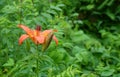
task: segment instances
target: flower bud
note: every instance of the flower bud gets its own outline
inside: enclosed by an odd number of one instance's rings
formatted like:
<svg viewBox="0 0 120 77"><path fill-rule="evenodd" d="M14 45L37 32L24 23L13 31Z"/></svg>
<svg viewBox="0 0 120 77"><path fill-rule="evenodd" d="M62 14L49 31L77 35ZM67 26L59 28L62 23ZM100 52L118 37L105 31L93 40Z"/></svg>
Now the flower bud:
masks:
<svg viewBox="0 0 120 77"><path fill-rule="evenodd" d="M42 51L45 51L49 46L53 37L54 33L52 30L48 35L49 36L46 36L44 44L42 44Z"/></svg>

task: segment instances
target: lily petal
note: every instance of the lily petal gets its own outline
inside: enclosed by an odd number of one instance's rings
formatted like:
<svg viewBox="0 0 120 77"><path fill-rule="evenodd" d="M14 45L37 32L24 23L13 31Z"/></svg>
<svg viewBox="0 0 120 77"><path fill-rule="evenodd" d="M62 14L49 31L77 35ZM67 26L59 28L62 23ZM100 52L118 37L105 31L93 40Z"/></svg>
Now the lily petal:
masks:
<svg viewBox="0 0 120 77"><path fill-rule="evenodd" d="M53 39L56 43L57 46L58 44L58 40L55 35L54 37L53 35Z"/></svg>
<svg viewBox="0 0 120 77"><path fill-rule="evenodd" d="M19 24L18 27L22 28L27 34L31 36L32 34L33 36L33 34L32 30L28 27L21 24Z"/></svg>
<svg viewBox="0 0 120 77"><path fill-rule="evenodd" d="M21 45L23 41L29 37L27 34L25 34L21 35L21 37L19 39L19 45Z"/></svg>
<svg viewBox="0 0 120 77"><path fill-rule="evenodd" d="M41 35L36 37L35 37L39 44L43 44L45 39L45 37Z"/></svg>
<svg viewBox="0 0 120 77"><path fill-rule="evenodd" d="M49 33L53 31L51 30L46 30L41 33L41 34L45 36L48 36Z"/></svg>

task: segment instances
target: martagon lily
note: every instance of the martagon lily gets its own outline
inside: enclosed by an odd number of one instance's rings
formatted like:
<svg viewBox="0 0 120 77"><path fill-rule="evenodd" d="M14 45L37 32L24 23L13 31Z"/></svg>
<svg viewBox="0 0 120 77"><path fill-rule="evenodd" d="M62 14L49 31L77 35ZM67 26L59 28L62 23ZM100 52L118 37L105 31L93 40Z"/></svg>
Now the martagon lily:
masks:
<svg viewBox="0 0 120 77"><path fill-rule="evenodd" d="M48 48L49 44L50 44L52 39L56 42L56 46L58 43L58 41L55 35L54 36L54 32L58 31L56 30L47 30L41 31L41 27L39 26L34 30L33 30L26 26L21 24L19 24L18 27L23 29L26 33L26 34L21 35L19 39L19 44L21 45L25 39L26 40L28 38L30 38L34 43L38 45L39 44L43 45L42 46L42 51L43 51Z"/></svg>

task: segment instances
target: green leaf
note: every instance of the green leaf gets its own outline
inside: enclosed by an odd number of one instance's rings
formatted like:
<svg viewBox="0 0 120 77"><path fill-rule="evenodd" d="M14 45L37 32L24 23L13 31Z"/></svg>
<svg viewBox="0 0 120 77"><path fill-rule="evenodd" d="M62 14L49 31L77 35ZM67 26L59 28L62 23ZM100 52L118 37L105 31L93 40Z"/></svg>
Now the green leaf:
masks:
<svg viewBox="0 0 120 77"><path fill-rule="evenodd" d="M53 19L52 18L52 16L50 14L46 13L42 13L40 14L49 20Z"/></svg>
<svg viewBox="0 0 120 77"><path fill-rule="evenodd" d="M48 13L55 15L58 13L54 10L47 10L47 14Z"/></svg>
<svg viewBox="0 0 120 77"><path fill-rule="evenodd" d="M26 40L26 50L29 51L30 51L30 44L28 40Z"/></svg>
<svg viewBox="0 0 120 77"><path fill-rule="evenodd" d="M120 77L120 74L114 74L113 77Z"/></svg>
<svg viewBox="0 0 120 77"><path fill-rule="evenodd" d="M64 7L66 5L62 4L58 4L57 7Z"/></svg>
<svg viewBox="0 0 120 77"><path fill-rule="evenodd" d="M101 76L110 76L116 71L113 69L110 69L102 71Z"/></svg>
<svg viewBox="0 0 120 77"><path fill-rule="evenodd" d="M8 63L3 64L3 66L14 66L14 60L11 58L9 58L7 62Z"/></svg>
<svg viewBox="0 0 120 77"><path fill-rule="evenodd" d="M107 9L106 14L111 20L115 20L115 14L113 13L109 10L108 11Z"/></svg>
<svg viewBox="0 0 120 77"><path fill-rule="evenodd" d="M86 6L87 10L90 10L94 8L95 7L94 4L91 4Z"/></svg>
<svg viewBox="0 0 120 77"><path fill-rule="evenodd" d="M57 11L62 11L62 9L56 6L52 6L52 5L49 7Z"/></svg>
<svg viewBox="0 0 120 77"><path fill-rule="evenodd" d="M106 5L111 6L114 2L116 0L110 0L108 4Z"/></svg>
<svg viewBox="0 0 120 77"><path fill-rule="evenodd" d="M104 0L104 2L98 7L99 11L101 9L106 5L107 5L107 4L109 0Z"/></svg>
<svg viewBox="0 0 120 77"><path fill-rule="evenodd" d="M64 43L63 46L67 48L71 48L70 49L73 47L72 43Z"/></svg>
<svg viewBox="0 0 120 77"><path fill-rule="evenodd" d="M82 62L83 58L81 55L82 54L76 54L75 57L79 60L77 61Z"/></svg>
<svg viewBox="0 0 120 77"><path fill-rule="evenodd" d="M84 33L82 30L80 31L76 31L75 33L75 31L71 34L71 38L73 42L78 43L80 43L89 39L89 37L85 34Z"/></svg>

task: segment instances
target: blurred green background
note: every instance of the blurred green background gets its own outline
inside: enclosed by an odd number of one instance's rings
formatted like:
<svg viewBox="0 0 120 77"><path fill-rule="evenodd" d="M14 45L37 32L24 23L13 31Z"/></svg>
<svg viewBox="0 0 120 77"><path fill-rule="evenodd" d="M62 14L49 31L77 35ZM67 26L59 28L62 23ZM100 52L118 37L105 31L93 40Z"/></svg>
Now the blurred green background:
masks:
<svg viewBox="0 0 120 77"><path fill-rule="evenodd" d="M18 45L18 40L21 35L21 34L26 33L25 32L17 27L18 24L23 24L33 29L35 29L36 25L40 25L42 26L42 30L49 29L55 29L59 30L55 34L59 41L59 43L57 47L54 42L53 40L51 44L49 47L43 55L39 55L39 76L42 77L120 77L120 0L0 0L0 56L0 77L36 77L36 64L35 57L37 57L33 54L36 53L36 47L31 41L27 39L22 45ZM39 52L41 52L41 46L39 46Z"/></svg>

